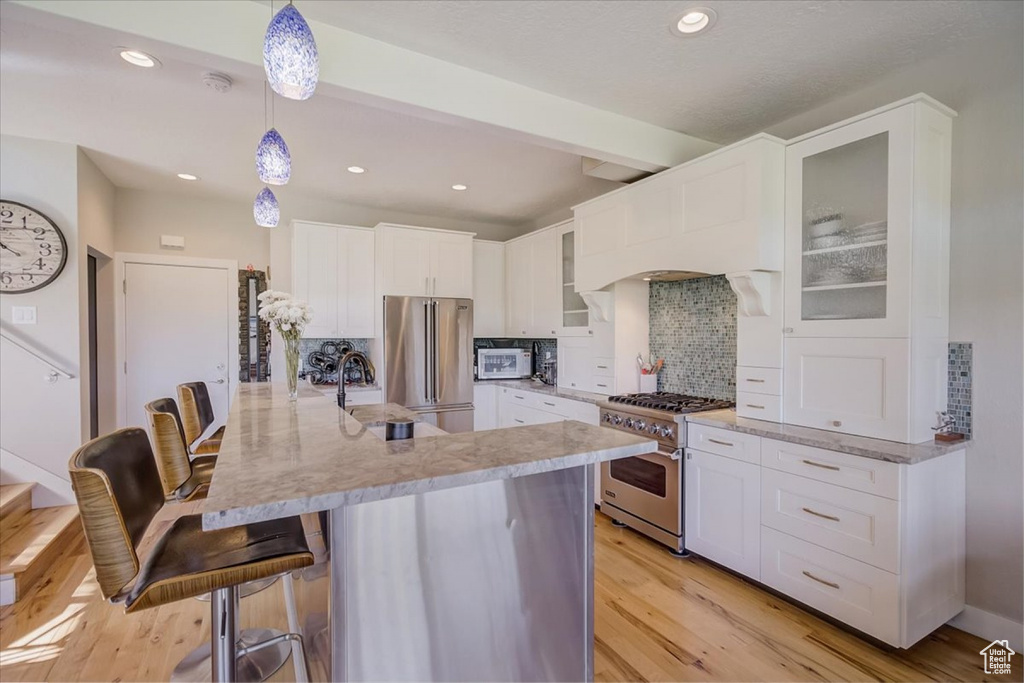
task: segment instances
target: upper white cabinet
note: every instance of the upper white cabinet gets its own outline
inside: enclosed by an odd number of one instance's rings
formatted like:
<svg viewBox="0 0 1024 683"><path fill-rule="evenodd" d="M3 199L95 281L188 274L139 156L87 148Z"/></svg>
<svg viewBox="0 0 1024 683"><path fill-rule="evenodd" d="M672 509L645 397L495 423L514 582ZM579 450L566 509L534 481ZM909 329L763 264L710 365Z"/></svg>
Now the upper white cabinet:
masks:
<svg viewBox="0 0 1024 683"><path fill-rule="evenodd" d="M473 288L474 310L474 337L505 337L505 247L503 243L497 242L473 240Z"/></svg>
<svg viewBox="0 0 1024 683"><path fill-rule="evenodd" d="M594 333L590 325L590 315L587 305L575 287L575 229L574 222L567 222L555 228L559 284L560 322L558 336L588 336Z"/></svg>
<svg viewBox="0 0 1024 683"><path fill-rule="evenodd" d="M951 112L935 101L922 98L842 124L789 145L786 154L786 322L787 332L797 337L878 337L905 338L918 334L948 336L948 293Z"/></svg>
<svg viewBox="0 0 1024 683"><path fill-rule="evenodd" d="M295 297L308 301L313 310L313 320L305 329L304 334L307 338L374 337L374 271L375 235L372 229L293 221L292 226L292 258L293 290Z"/></svg>
<svg viewBox="0 0 1024 683"><path fill-rule="evenodd" d="M505 243L506 273L506 334L510 337L556 337L561 323L560 286L558 252L557 247L561 224L533 232Z"/></svg>
<svg viewBox="0 0 1024 683"><path fill-rule="evenodd" d="M752 270L781 271L783 259L784 143L779 139L763 134L719 150L575 207L575 289L581 292L601 289L613 282L643 273L661 270L679 270L715 274Z"/></svg>
<svg viewBox="0 0 1024 683"><path fill-rule="evenodd" d="M382 295L403 296L428 296L462 298L473 298L473 233L467 233L385 224L381 224L376 227L378 238L378 257L381 261L382 277Z"/></svg>
<svg viewBox="0 0 1024 683"><path fill-rule="evenodd" d="M917 96L794 141L787 150L784 389L783 400L784 419L788 423L910 443L931 440L937 412L945 409L948 324L950 171L952 111L925 96Z"/></svg>

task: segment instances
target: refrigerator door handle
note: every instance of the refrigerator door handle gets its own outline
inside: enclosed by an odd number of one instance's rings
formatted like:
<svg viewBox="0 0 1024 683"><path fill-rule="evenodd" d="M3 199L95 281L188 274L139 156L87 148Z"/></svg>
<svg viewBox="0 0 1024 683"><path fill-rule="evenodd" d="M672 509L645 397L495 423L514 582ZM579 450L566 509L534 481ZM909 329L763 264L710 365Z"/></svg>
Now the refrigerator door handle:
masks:
<svg viewBox="0 0 1024 683"><path fill-rule="evenodd" d="M432 360L433 364L431 376L431 382L432 400L436 403L438 399L437 374L439 341L438 336L437 313L437 301L431 301L431 325L433 337L432 342Z"/></svg>
<svg viewBox="0 0 1024 683"><path fill-rule="evenodd" d="M432 402L431 379L431 369L432 365L431 361L433 356L431 322L430 301L423 301L424 311L424 396L426 404Z"/></svg>

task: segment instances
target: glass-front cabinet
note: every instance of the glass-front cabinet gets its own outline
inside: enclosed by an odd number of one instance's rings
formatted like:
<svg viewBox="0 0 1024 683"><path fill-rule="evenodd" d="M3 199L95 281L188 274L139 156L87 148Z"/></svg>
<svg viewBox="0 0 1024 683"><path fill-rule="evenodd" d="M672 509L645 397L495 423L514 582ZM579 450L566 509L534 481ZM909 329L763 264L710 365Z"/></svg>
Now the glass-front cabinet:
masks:
<svg viewBox="0 0 1024 683"><path fill-rule="evenodd" d="M560 306L561 324L559 336L586 336L592 334L588 307L575 288L575 237L574 224L571 220L557 229L557 244L560 269Z"/></svg>
<svg viewBox="0 0 1024 683"><path fill-rule="evenodd" d="M910 257L912 146L913 128L909 110L896 110L794 143L787 150L787 210L786 309L787 332L796 336L907 337L907 309Z"/></svg>

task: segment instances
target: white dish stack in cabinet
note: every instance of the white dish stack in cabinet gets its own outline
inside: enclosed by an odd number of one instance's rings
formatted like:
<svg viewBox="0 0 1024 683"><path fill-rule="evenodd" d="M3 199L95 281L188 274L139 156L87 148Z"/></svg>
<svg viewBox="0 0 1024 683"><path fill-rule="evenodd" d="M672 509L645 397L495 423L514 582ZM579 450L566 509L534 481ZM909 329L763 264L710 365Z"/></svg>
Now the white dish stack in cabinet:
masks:
<svg viewBox="0 0 1024 683"><path fill-rule="evenodd" d="M307 301L313 309L313 321L303 330L306 338L369 338L374 336L374 287L375 237L373 229L298 221L292 221L292 289L296 298Z"/></svg>
<svg viewBox="0 0 1024 683"><path fill-rule="evenodd" d="M908 443L930 441L937 411L945 410L948 340L949 232L952 110L926 96L919 95L795 140L786 149L786 218L784 419L788 423Z"/></svg>
<svg viewBox="0 0 1024 683"><path fill-rule="evenodd" d="M387 224L378 224L375 229L377 234L377 258L380 265L381 283L380 294L384 296L426 296L452 298L473 298L473 233Z"/></svg>

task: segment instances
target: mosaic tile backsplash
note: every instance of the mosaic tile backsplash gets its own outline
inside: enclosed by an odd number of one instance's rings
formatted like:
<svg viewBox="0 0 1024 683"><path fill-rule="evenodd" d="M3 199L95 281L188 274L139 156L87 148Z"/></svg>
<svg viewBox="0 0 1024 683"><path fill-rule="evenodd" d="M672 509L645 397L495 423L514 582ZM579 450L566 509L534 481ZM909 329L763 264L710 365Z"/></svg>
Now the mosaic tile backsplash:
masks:
<svg viewBox="0 0 1024 683"><path fill-rule="evenodd" d="M967 439L972 437L972 344L963 342L950 342L949 347L948 370L948 413L956 420L953 431L964 434Z"/></svg>
<svg viewBox="0 0 1024 683"><path fill-rule="evenodd" d="M737 299L724 275L673 282L652 282L650 288L650 350L654 359L663 358L666 364L659 376L659 389L704 397L735 401L735 374L737 347Z"/></svg>
<svg viewBox="0 0 1024 683"><path fill-rule="evenodd" d="M302 366L299 377L304 377L311 372L319 373L318 383L337 383L337 372L325 375L314 369L310 362L310 354L320 351L325 343L331 343L339 346L345 346L369 355L371 339L321 339L305 338L300 341L300 355ZM358 379L360 373L350 366L350 379Z"/></svg>

